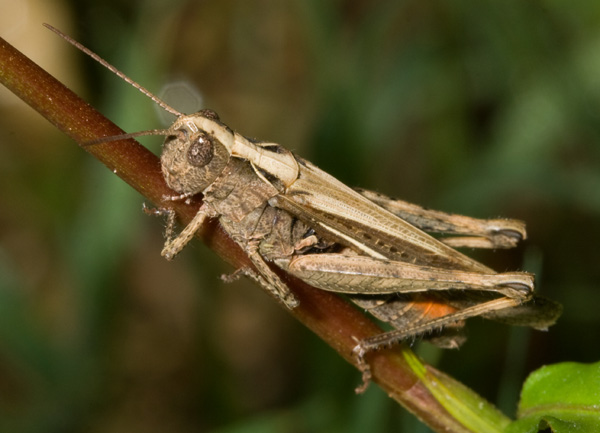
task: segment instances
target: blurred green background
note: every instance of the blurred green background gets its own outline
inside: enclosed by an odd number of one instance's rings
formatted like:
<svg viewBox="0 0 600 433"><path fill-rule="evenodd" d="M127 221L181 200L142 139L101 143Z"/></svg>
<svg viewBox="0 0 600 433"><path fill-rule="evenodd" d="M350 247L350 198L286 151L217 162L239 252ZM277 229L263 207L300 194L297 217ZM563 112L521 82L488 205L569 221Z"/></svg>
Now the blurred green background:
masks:
<svg viewBox="0 0 600 433"><path fill-rule="evenodd" d="M459 351L437 351L425 343L414 346L421 355L514 416L520 385L529 372L544 364L565 361L591 362L600 359L600 248L600 1L373 1L265 0L177 1L1 1L0 35L82 95L127 132L165 126L151 102L41 26L46 21L62 29L156 93L169 84L164 97L181 112L213 107L225 122L245 135L283 144L344 181L430 207L480 217L504 216L526 220L530 238L517 250L473 254L499 271L522 269L537 273L539 292L564 304L565 314L547 334L470 319L469 340ZM171 264L160 258L163 222L141 213L143 198L2 88L0 100L0 432L347 432L428 431L374 386L362 397L352 393L360 375L254 286L244 280L225 286L217 276L233 271L197 241ZM201 105L184 105L180 87L196 88ZM161 139L143 140L158 154Z"/></svg>

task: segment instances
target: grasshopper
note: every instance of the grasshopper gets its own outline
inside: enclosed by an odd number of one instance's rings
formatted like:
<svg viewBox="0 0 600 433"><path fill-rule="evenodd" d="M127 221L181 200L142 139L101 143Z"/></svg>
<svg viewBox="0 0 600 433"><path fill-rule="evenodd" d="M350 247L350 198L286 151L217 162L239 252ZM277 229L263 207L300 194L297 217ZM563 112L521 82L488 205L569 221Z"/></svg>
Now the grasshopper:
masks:
<svg viewBox="0 0 600 433"><path fill-rule="evenodd" d="M363 391L372 374L365 358L366 353L418 336L424 336L440 347L457 347L465 340L461 333L465 319L477 316L543 330L553 324L562 311L559 304L534 294L534 275L524 272L499 273L457 251L456 247L483 248L511 248L526 237L524 222L507 219L478 219L431 210L365 190L351 188L280 145L248 139L230 128L210 109L188 115L180 113L86 48L55 29L51 29L135 87L178 119L168 128L99 139L95 143L142 135L165 135L160 163L165 181L177 194L167 200L184 200L197 194L203 194L203 203L192 221L179 234L175 233L176 216L172 209L158 209L149 212L167 216L166 239L161 255L170 261L179 253L208 218L216 218L227 233L247 254L254 267L235 271L253 279L291 310L299 303L287 284L271 269L270 263L316 288L340 293L378 319L390 324L395 329L358 342L352 353L362 373L363 384L358 390Z"/></svg>

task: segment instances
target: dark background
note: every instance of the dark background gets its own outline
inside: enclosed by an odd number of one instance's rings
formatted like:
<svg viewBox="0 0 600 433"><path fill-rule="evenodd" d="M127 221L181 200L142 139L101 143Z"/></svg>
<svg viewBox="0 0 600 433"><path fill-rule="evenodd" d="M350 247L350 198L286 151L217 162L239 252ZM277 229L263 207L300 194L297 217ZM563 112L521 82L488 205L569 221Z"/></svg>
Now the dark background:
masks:
<svg viewBox="0 0 600 433"><path fill-rule="evenodd" d="M201 107L214 108L228 125L247 136L277 142L297 152L350 185L361 186L433 208L480 217L504 216L526 220L530 238L516 250L472 254L497 270L525 270L537 273L539 292L564 304L564 316L547 333L518 329L474 319L469 321L469 341L458 351L442 351L418 342L415 348L425 358L501 407L506 414L514 417L521 383L528 373L544 364L566 361L591 362L599 360L600 253L598 248L600 197L600 3L595 1L361 1L277 0L34 2L2 7L1 35L84 97L128 132L163 127L151 102L41 26L46 21L67 32L151 90L158 92L168 83L184 83L202 97ZM163 222L141 213L143 198L2 88L0 104L0 431L23 432L300 432L427 431L373 385L363 397L352 393L360 375L253 285L245 281L224 285L217 276L233 271L197 241L171 264L160 258ZM177 87L164 97L180 111L192 112L200 106L185 105ZM142 140L158 154L160 138Z"/></svg>

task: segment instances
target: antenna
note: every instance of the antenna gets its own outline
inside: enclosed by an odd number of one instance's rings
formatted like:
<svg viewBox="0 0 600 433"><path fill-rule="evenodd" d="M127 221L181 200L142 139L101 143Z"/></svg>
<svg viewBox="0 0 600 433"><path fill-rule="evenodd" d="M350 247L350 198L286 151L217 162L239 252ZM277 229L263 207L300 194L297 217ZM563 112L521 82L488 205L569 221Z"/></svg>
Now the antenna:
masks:
<svg viewBox="0 0 600 433"><path fill-rule="evenodd" d="M95 53L54 27L46 23L43 24L43 25L86 54L95 60L103 66L144 94L166 111L179 117L184 115L170 106L148 90L133 80Z"/></svg>
<svg viewBox="0 0 600 433"><path fill-rule="evenodd" d="M149 130L110 136L101 137L84 143L84 145L93 145L110 142L114 141L121 140L143 136L160 136L177 135L182 138L184 132L178 131L173 132L168 129L152 129L154 130Z"/></svg>

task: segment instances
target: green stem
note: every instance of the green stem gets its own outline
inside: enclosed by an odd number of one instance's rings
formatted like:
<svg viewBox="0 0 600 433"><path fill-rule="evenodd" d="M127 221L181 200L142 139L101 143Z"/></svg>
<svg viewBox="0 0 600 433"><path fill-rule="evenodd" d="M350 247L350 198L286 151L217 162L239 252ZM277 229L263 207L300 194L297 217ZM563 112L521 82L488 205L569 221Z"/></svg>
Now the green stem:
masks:
<svg viewBox="0 0 600 433"><path fill-rule="evenodd" d="M82 144L95 138L124 133L119 128L5 41L0 38L0 81L18 96L149 200L161 207L163 196L175 194L165 184L157 157L132 139L87 146ZM387 393L434 430L441 432L480 432L483 425L490 431L500 431L509 421L479 396L433 368L422 364L408 348L400 347L371 354L367 357L372 367L373 379ZM355 342L354 338L363 339L382 332L373 322L343 299L331 293L315 289L287 275L282 275L300 301L300 307L289 312L314 332L348 361L356 366L356 361L351 355ZM248 259L241 249L213 222L206 224L198 235L210 247L235 267L249 266ZM190 203L170 202L184 225L192 219L201 203L199 198ZM349 392L356 384L348 384Z"/></svg>

